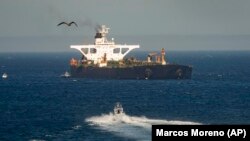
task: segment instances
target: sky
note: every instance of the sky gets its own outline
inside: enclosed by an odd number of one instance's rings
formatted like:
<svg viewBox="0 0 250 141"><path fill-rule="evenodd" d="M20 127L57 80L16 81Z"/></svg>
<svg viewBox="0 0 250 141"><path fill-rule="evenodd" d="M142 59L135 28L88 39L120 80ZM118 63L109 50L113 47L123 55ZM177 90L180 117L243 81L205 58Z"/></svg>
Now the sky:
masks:
<svg viewBox="0 0 250 141"><path fill-rule="evenodd" d="M93 36L95 26L104 24L111 28L112 35L126 36L149 35L173 35L181 36L192 35L199 36L208 35L235 36L250 35L250 7L250 0L0 0L0 38L19 37L46 37L65 36L69 37L80 36ZM58 27L57 24L62 21L67 21L65 22L75 21L78 25L78 27L70 27L62 26Z"/></svg>

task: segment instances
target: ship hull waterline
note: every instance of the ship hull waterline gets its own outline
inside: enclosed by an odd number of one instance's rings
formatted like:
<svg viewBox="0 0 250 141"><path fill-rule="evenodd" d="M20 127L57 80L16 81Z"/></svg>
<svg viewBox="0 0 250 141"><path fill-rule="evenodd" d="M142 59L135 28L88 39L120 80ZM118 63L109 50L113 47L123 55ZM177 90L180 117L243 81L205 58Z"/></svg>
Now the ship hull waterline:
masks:
<svg viewBox="0 0 250 141"><path fill-rule="evenodd" d="M70 67L71 71L71 77L76 77L95 79L164 79L191 79L192 71L192 67L190 66L181 65L173 64L169 64L165 65L157 65L141 66L121 67L116 67L118 68L112 67L105 67L85 66L72 66Z"/></svg>

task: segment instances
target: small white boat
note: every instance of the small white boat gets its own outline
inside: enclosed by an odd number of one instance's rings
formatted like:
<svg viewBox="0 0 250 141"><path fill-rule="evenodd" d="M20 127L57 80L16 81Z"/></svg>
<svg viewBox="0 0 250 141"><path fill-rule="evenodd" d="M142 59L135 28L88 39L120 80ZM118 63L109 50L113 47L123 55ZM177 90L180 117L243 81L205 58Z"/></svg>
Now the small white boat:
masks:
<svg viewBox="0 0 250 141"><path fill-rule="evenodd" d="M114 108L114 115L119 115L124 113L122 105L118 102L117 102Z"/></svg>
<svg viewBox="0 0 250 141"><path fill-rule="evenodd" d="M7 73L3 73L2 78L5 79L8 77Z"/></svg>
<svg viewBox="0 0 250 141"><path fill-rule="evenodd" d="M62 77L69 78L71 76L69 72L66 71L62 76L61 74Z"/></svg>

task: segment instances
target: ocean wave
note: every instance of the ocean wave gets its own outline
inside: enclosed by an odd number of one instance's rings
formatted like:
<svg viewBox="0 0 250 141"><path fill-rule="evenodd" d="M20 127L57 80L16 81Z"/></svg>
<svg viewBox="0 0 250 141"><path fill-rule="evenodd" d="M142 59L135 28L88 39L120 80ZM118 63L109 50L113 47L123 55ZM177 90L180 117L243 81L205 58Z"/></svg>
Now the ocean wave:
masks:
<svg viewBox="0 0 250 141"><path fill-rule="evenodd" d="M114 113L110 113L108 114L103 114L100 116L95 116L87 118L84 120L90 125L99 128L102 130L108 131L115 134L116 135L128 138L131 138L139 141L150 140L151 138L151 126L154 125L158 124L171 125L194 125L201 124L201 123L189 121L170 120L158 119L151 119L144 116L139 117L137 116L131 116L124 113L125 114L117 115L112 114Z"/></svg>

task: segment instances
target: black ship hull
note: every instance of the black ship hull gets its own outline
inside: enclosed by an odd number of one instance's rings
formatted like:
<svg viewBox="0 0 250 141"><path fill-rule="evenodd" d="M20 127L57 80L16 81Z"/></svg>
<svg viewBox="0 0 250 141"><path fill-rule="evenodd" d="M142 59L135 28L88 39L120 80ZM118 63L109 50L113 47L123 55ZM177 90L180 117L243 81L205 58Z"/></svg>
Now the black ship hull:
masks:
<svg viewBox="0 0 250 141"><path fill-rule="evenodd" d="M126 67L116 67L118 68L110 67L103 67L85 66L81 66L75 67L77 66L71 66L71 77L78 77L100 79L190 79L192 74L192 67L188 66L173 64L169 64L165 65L150 65Z"/></svg>

